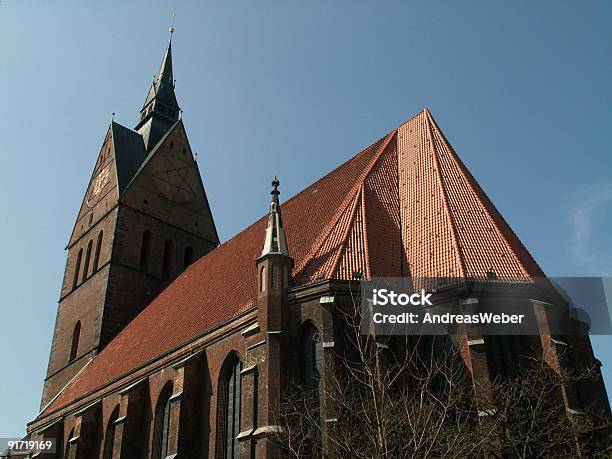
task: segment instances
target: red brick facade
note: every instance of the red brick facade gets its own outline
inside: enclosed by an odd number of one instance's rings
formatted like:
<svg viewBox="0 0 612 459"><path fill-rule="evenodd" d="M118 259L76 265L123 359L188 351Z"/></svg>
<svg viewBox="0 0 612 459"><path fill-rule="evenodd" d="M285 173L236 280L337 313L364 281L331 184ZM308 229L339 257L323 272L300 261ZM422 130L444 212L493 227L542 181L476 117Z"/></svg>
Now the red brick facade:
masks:
<svg viewBox="0 0 612 459"><path fill-rule="evenodd" d="M31 438L59 438L58 458L147 458L152 457L225 458L229 449L242 458L280 457L280 452L267 440L277 427L270 410L288 379L302 379L302 340L307 328L316 327L322 361L322 388L342 342L343 311L353 307L361 276L482 276L491 268L503 276L538 276L542 272L448 144L427 109L282 205L288 250L261 251L271 233L265 217L220 246L202 182L181 121L176 121L155 146L139 144L139 134L113 123L109 129L68 247L68 257L40 414L27 427ZM478 387L485 387L494 372L500 346L484 336L458 337L463 359ZM543 331L542 338L518 338L531 353L543 354L553 367L560 365L550 335ZM601 380L580 390L581 404L598 404L603 413L609 409ZM570 343L582 366L595 362L588 338L576 338ZM476 224L466 227L465 222L472 216ZM80 324L76 348L74 330ZM144 107L143 120L152 115ZM325 422L334 414L322 413ZM131 164L124 155L136 157ZM156 100L148 96L146 105Z"/></svg>
<svg viewBox="0 0 612 459"><path fill-rule="evenodd" d="M113 133L119 130L115 122L109 129L91 180L68 247L68 255L42 403L43 407L94 356L171 280L181 273L187 266L217 246L218 239L202 183L181 121L179 121L145 161L138 173L124 190L119 191L116 156L131 151L116 151ZM74 328L78 321L80 326L76 355L71 358ZM96 197L93 192L101 170L108 177ZM143 247L145 231L149 234L147 247Z"/></svg>

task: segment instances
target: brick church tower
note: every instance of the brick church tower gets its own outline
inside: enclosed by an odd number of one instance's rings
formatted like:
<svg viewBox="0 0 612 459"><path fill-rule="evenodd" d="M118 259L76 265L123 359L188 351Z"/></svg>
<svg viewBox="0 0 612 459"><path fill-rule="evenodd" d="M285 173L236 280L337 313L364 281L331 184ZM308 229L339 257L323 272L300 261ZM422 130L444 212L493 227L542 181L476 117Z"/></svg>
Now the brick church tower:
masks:
<svg viewBox="0 0 612 459"><path fill-rule="evenodd" d="M105 136L67 247L68 252L47 373L42 398L42 406L47 405L113 338L136 315L174 278L193 262L219 245L219 240L200 174L185 131L175 93L172 65L172 28L170 38L159 72L151 85L140 113L140 119L134 131L112 121Z"/></svg>

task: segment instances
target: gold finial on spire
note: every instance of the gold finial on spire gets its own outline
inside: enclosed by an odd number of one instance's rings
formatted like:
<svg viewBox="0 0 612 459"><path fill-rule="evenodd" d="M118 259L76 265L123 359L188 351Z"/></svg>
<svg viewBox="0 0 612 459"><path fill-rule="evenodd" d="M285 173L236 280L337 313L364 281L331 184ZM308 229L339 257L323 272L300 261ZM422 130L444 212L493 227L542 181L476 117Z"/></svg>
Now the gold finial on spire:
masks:
<svg viewBox="0 0 612 459"><path fill-rule="evenodd" d="M176 14L175 12L171 12L170 15L172 19L171 20L171 24L169 28L170 36L171 39L175 29L174 25Z"/></svg>

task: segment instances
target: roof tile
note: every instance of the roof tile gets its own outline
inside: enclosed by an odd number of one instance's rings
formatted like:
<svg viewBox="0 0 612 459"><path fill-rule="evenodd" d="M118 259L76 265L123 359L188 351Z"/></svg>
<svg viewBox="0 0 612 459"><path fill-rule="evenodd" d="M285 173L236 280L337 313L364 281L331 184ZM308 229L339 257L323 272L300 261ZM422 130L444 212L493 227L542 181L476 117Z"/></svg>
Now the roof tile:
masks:
<svg viewBox="0 0 612 459"><path fill-rule="evenodd" d="M542 275L540 269L455 154L428 111L425 110L283 204L282 209L290 255L294 258L294 284L302 285L321 279L351 279L353 271L360 271L368 277L411 275L415 277L435 277L486 276L486 271L493 267L499 277ZM174 281L119 333L82 373L44 412L51 412L223 323L236 317L254 306L257 294L255 261L260 253L267 220L263 217L255 223L196 262Z"/></svg>

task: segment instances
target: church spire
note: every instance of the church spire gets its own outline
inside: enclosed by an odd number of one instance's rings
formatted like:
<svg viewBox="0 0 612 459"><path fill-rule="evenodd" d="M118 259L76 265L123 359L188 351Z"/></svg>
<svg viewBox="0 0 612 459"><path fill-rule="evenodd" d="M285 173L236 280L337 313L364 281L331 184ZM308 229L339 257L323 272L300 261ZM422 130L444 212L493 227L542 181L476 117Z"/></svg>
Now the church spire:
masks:
<svg viewBox="0 0 612 459"><path fill-rule="evenodd" d="M175 85L172 66L172 41L174 30L174 17L170 29L170 38L158 73L154 78L146 97L145 101L140 112L140 120L135 128L143 137L147 151L152 150L158 142L170 128L179 118L180 108L177 101L175 93Z"/></svg>
<svg viewBox="0 0 612 459"><path fill-rule="evenodd" d="M271 254L281 254L287 256L289 255L287 245L282 219L281 211L278 197L280 193L278 190L280 183L276 176L275 176L272 182L273 189L271 193L272 196L268 218L268 225L266 230L265 241L261 257Z"/></svg>

